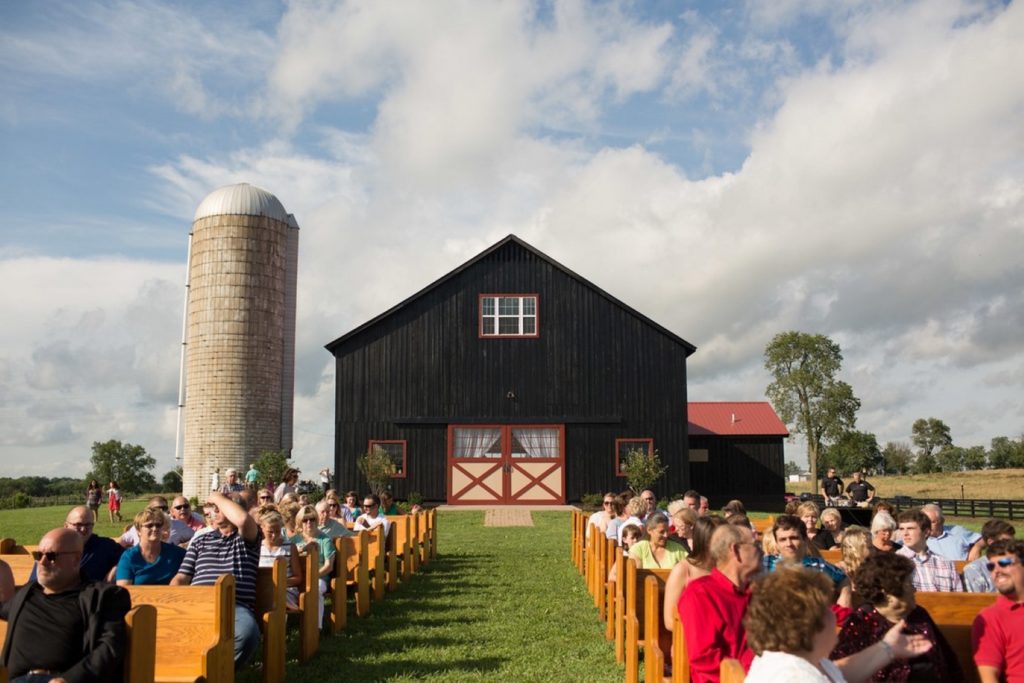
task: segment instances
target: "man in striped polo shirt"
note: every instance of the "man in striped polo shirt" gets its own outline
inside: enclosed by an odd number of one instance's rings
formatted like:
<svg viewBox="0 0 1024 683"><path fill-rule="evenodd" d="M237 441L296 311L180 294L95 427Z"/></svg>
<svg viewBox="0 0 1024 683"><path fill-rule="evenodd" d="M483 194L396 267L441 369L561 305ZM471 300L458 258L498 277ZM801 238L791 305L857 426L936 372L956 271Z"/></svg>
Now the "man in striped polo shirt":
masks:
<svg viewBox="0 0 1024 683"><path fill-rule="evenodd" d="M196 537L188 549L177 574L172 581L172 585L213 585L220 576L231 573L236 579L236 594L234 641L234 657L236 670L244 665L259 646L260 634L255 612L256 590L261 539L259 528L247 511L243 501L233 500L218 492L211 492L204 506L213 509L212 523L214 531Z"/></svg>

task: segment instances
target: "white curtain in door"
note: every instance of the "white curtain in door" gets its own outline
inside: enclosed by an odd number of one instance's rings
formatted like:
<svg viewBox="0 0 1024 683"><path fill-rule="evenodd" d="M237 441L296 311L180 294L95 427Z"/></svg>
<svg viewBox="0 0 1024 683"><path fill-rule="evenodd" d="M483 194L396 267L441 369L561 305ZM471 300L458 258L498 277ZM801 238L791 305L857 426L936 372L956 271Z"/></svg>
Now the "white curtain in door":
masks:
<svg viewBox="0 0 1024 683"><path fill-rule="evenodd" d="M512 428L513 439L519 442L525 452L524 454L513 453L513 457L537 458L559 458L559 428Z"/></svg>
<svg viewBox="0 0 1024 683"><path fill-rule="evenodd" d="M501 452L500 443L497 448L492 448L501 437L501 428L455 428L453 432L453 458L501 458Z"/></svg>

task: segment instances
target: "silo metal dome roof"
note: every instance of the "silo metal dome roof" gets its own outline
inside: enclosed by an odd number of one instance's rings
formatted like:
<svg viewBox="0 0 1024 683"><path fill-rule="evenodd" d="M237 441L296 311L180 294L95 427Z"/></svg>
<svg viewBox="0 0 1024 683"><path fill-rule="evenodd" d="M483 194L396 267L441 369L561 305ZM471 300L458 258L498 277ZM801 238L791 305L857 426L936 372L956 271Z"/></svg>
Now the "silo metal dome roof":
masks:
<svg viewBox="0 0 1024 683"><path fill-rule="evenodd" d="M247 183L241 183L222 187L212 192L204 198L197 208L193 221L210 216L223 215L244 215L265 216L285 223L289 223L289 216L280 201L271 193L263 189Z"/></svg>

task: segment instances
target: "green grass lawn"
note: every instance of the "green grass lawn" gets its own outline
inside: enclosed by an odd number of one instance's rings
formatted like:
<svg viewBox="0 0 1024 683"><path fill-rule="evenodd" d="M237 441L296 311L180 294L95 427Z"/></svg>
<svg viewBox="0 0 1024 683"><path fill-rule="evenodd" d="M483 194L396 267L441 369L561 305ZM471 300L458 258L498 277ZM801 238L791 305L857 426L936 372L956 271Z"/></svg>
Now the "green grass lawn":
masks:
<svg viewBox="0 0 1024 683"><path fill-rule="evenodd" d="M613 645L604 639L604 627L569 556L570 522L569 512L533 512L534 527L483 527L483 512L444 511L438 514L438 557L380 603L373 603L370 617L358 619L350 608L348 629L334 637L324 633L318 653L309 663L287 662L287 681L353 680L358 681L553 681L620 682L624 671L615 663ZM62 525L67 507L0 511L0 536L13 537L20 543L36 543L46 530ZM255 668L239 674L239 683L257 683L261 677ZM113 537L121 525L107 523L104 518L96 532ZM145 504L141 501L126 504L123 514L127 520ZM290 630L289 653L296 655L295 632Z"/></svg>
<svg viewBox="0 0 1024 683"><path fill-rule="evenodd" d="M0 538L13 538L20 544L36 545L42 536L49 530L63 526L65 518L72 506L52 506L50 507L30 508L11 510L0 510ZM123 522L109 522L107 509L101 506L94 533L104 536L117 537L123 533L125 526L131 523L135 515L145 507L148 498L137 500L124 500L122 507Z"/></svg>
<svg viewBox="0 0 1024 683"><path fill-rule="evenodd" d="M438 557L382 602L373 604L371 616L360 620L351 614L348 629L334 637L324 635L317 657L304 665L288 662L287 681L332 680L339 676L356 681L621 681L624 673L615 663L612 644L607 642L593 604L569 557L570 521L568 512L533 512L535 527L484 528L482 512L442 512L438 520ZM256 682L259 677L250 671L239 680Z"/></svg>

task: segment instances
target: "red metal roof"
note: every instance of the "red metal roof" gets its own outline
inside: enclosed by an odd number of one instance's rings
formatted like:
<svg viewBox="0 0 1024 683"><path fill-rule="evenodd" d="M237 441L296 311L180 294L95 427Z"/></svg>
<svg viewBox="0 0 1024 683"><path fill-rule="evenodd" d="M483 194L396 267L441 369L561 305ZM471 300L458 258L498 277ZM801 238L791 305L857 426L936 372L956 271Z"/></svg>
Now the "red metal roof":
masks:
<svg viewBox="0 0 1024 683"><path fill-rule="evenodd" d="M787 437L789 433L785 425L777 415L769 402L689 402L688 407L688 433L692 436L708 435L727 436L778 436Z"/></svg>

